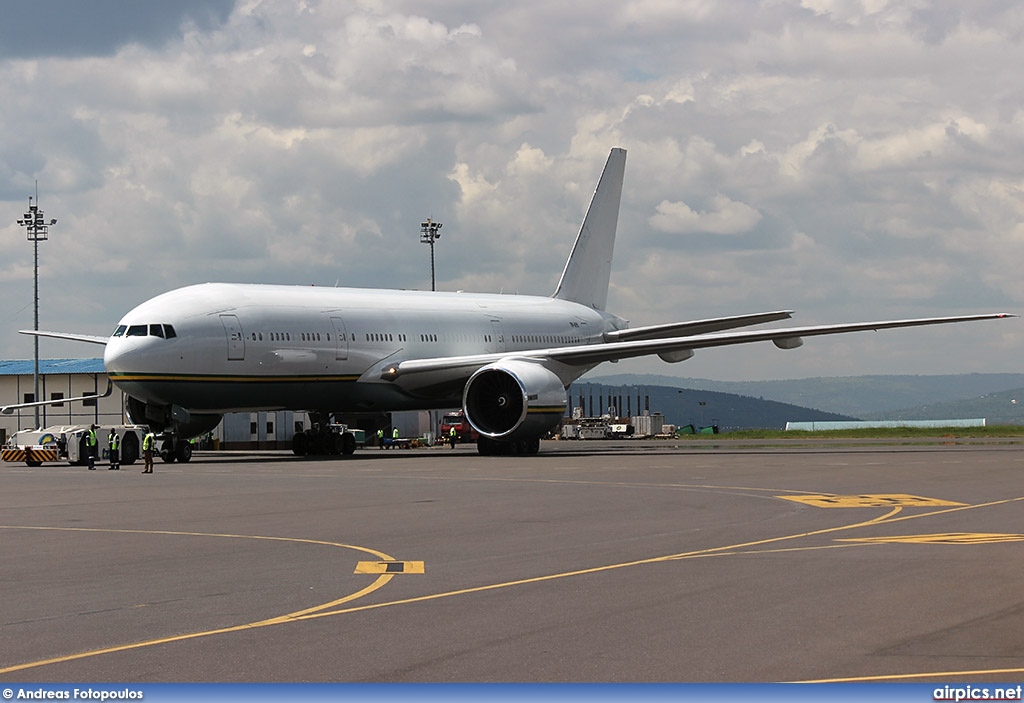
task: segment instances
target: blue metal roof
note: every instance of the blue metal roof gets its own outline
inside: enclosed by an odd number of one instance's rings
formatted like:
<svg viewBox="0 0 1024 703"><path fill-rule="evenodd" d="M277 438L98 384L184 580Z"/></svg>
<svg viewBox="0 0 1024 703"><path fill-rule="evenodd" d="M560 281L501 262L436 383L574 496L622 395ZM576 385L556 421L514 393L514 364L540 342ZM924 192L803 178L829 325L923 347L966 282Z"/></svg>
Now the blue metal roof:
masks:
<svg viewBox="0 0 1024 703"><path fill-rule="evenodd" d="M86 374L105 373L105 369L101 358L93 359L39 359L39 375ZM0 360L0 376L32 376L34 372L34 360Z"/></svg>

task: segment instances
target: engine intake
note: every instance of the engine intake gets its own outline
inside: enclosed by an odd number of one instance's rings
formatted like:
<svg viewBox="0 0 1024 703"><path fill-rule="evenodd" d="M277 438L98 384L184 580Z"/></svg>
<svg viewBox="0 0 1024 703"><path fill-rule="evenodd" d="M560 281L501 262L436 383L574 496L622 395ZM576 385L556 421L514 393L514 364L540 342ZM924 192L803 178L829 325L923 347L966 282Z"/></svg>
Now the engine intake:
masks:
<svg viewBox="0 0 1024 703"><path fill-rule="evenodd" d="M538 363L522 360L508 360L482 367L474 373L465 386L463 404L466 416L472 427L483 436L507 441L540 437L558 424L567 406L566 389L558 376Z"/></svg>

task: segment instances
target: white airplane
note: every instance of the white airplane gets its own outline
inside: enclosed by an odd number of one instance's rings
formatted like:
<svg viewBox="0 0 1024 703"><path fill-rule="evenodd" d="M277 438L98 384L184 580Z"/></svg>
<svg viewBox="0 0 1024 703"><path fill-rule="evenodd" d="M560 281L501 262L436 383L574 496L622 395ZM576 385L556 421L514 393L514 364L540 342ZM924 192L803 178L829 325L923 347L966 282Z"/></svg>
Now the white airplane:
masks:
<svg viewBox="0 0 1024 703"><path fill-rule="evenodd" d="M208 432L226 412L283 410L310 411L316 430L295 436L294 452L352 453L356 444L351 434L329 435L328 424L332 414L462 407L479 436L480 454L537 453L541 438L566 414L568 385L602 362L654 354L671 363L686 360L698 349L771 340L780 349L796 349L805 337L869 330L1013 317L1005 313L742 331L735 329L791 317L788 310L634 328L605 310L626 156L625 149L613 148L555 292L551 297L294 286L211 283L180 288L146 301L125 315L109 338L52 332L23 332L105 345L104 364L111 381L126 394L129 418L181 439ZM178 442L177 458L188 460L187 442Z"/></svg>

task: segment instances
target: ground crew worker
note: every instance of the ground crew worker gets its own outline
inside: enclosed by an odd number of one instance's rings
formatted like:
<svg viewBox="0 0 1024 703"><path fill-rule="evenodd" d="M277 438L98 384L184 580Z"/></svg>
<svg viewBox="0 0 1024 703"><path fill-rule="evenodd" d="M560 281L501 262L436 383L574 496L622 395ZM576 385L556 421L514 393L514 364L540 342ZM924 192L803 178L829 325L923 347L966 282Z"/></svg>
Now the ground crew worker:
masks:
<svg viewBox="0 0 1024 703"><path fill-rule="evenodd" d="M455 427L451 427L449 433L449 443L454 450L458 435Z"/></svg>
<svg viewBox="0 0 1024 703"><path fill-rule="evenodd" d="M112 428L108 437L109 457L110 464L107 470L119 470L119 452L120 440L115 429Z"/></svg>
<svg viewBox="0 0 1024 703"><path fill-rule="evenodd" d="M95 431L96 425L91 425L84 435L88 466L88 470L95 470L95 463L97 443L97 439Z"/></svg>
<svg viewBox="0 0 1024 703"><path fill-rule="evenodd" d="M399 437L399 431L397 427L394 427L392 433L392 438L394 439L398 439Z"/></svg>
<svg viewBox="0 0 1024 703"><path fill-rule="evenodd" d="M379 450L384 448L384 433L382 428L378 428L377 433L377 437Z"/></svg>
<svg viewBox="0 0 1024 703"><path fill-rule="evenodd" d="M153 473L153 452L155 441L155 435L151 432L147 432L143 440L144 469L141 473Z"/></svg>

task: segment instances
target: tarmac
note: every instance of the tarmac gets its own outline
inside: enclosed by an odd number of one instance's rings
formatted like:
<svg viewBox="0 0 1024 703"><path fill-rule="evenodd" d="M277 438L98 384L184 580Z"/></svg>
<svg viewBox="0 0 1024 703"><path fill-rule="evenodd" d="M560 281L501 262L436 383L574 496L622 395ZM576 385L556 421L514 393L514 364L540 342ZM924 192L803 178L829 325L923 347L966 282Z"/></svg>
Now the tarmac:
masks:
<svg viewBox="0 0 1024 703"><path fill-rule="evenodd" d="M154 475L140 475L141 463L118 471L50 464L37 468L0 463L0 681L17 682L597 682L1024 681L1024 445L1020 439L960 441L844 442L545 442L538 457L479 457L473 447L359 451L351 458L310 459L279 452L197 452L191 464L157 464Z"/></svg>

